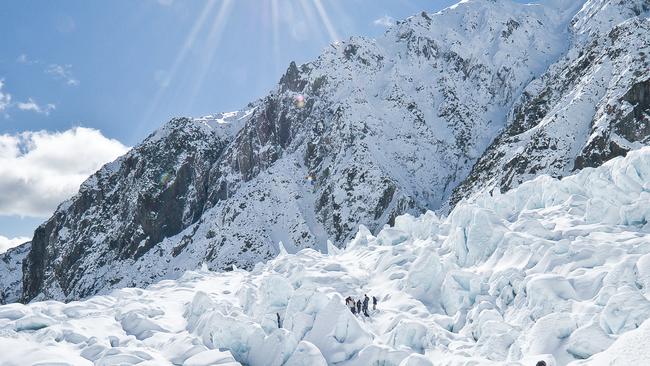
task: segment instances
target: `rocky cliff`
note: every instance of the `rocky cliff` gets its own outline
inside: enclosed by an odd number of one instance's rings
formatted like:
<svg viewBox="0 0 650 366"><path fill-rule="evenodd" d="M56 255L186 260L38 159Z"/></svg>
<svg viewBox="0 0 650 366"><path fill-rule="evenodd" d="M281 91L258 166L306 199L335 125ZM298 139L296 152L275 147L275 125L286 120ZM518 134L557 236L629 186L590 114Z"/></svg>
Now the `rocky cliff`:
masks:
<svg viewBox="0 0 650 366"><path fill-rule="evenodd" d="M562 177L586 167L595 167L612 158L625 155L628 151L640 148L650 142L650 21L648 17L650 10L650 0L632 1L591 1L586 3L571 23L573 37L572 46L567 54L539 78L530 83L516 102L508 117L507 126L473 168L468 178L455 189L448 206L452 206L461 199L485 189L497 189L503 192L541 174Z"/></svg>

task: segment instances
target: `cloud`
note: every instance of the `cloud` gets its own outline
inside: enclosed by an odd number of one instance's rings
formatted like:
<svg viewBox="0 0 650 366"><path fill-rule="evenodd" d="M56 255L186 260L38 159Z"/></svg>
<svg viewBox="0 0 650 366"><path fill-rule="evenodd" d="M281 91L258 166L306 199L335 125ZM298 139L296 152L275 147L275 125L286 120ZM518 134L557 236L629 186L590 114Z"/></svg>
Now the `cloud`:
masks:
<svg viewBox="0 0 650 366"><path fill-rule="evenodd" d="M56 30L62 33L68 33L73 32L76 28L76 24L73 18L68 15L60 15L56 17L54 27L55 25Z"/></svg>
<svg viewBox="0 0 650 366"><path fill-rule="evenodd" d="M58 204L76 193L81 183L104 164L113 160L126 152L128 148L116 140L107 138L98 130L80 127L76 127L62 132L30 131L12 135L8 134L0 135L0 215L13 215L35 217L49 217Z"/></svg>
<svg viewBox="0 0 650 366"><path fill-rule="evenodd" d="M20 54L16 60L16 62L21 63L25 63L23 64L29 63L29 62L28 58L26 54Z"/></svg>
<svg viewBox="0 0 650 366"><path fill-rule="evenodd" d="M380 18L374 20L373 24L378 26L387 27L391 27L395 25L395 19L387 15L385 15Z"/></svg>
<svg viewBox="0 0 650 366"><path fill-rule="evenodd" d="M72 65L66 65L50 64L45 70L46 73L53 76L56 80L63 80L67 85L72 86L76 86L80 84L79 80L73 77L71 70Z"/></svg>
<svg viewBox="0 0 650 366"><path fill-rule="evenodd" d="M55 104L48 103L47 105L43 106L38 105L32 98L28 98L28 102L18 102L16 105L18 109L25 111L32 111L40 114L49 115L50 112L56 108Z"/></svg>
<svg viewBox="0 0 650 366"><path fill-rule="evenodd" d="M27 237L23 237L9 238L0 235L0 254L1 254L12 248L24 243L30 241L31 239Z"/></svg>
<svg viewBox="0 0 650 366"><path fill-rule="evenodd" d="M156 70L154 73L154 79L162 88L166 88L169 86L170 82L170 78L168 74L165 70Z"/></svg>
<svg viewBox="0 0 650 366"><path fill-rule="evenodd" d="M30 65L37 64L41 61L31 59L28 55L23 53L24 54L20 54L16 59L16 62L21 64Z"/></svg>
<svg viewBox="0 0 650 366"><path fill-rule="evenodd" d="M4 79L0 79L0 114L4 114L5 118L9 118L9 114L6 112L11 108L16 107L20 110L25 111L29 111L39 113L47 116L52 111L56 109L56 105L49 103L44 106L37 104L32 98L28 98L27 102L12 102L12 96L7 91L3 91L4 83Z"/></svg>
<svg viewBox="0 0 650 366"><path fill-rule="evenodd" d="M0 112L4 112L7 108L11 106L11 100L12 98L10 94L2 90L4 86L4 79L0 79Z"/></svg>

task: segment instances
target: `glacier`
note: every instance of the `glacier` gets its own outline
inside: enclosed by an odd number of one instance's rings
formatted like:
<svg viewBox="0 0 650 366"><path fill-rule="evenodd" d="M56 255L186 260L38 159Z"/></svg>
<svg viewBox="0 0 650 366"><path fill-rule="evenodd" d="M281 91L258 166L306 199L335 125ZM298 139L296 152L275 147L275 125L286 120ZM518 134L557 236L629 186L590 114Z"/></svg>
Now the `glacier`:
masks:
<svg viewBox="0 0 650 366"><path fill-rule="evenodd" d="M409 215L397 216L394 226L386 226L375 236L363 225L343 249L328 243L329 254L307 248L291 254L281 245L278 257L247 271L240 269L218 274L206 268L186 272L177 280L163 280L144 289L123 288L104 295L67 303L48 301L0 306L0 360L3 365L299 365L533 365L541 359L549 365L639 365L650 358L650 223L650 147L645 147L563 179L541 176L504 193L486 191L460 203L445 218L429 212L417 217ZM354 316L343 303L346 296L360 298L365 294L379 297L378 310L371 310L370 318ZM277 315L281 318L282 328L278 328Z"/></svg>

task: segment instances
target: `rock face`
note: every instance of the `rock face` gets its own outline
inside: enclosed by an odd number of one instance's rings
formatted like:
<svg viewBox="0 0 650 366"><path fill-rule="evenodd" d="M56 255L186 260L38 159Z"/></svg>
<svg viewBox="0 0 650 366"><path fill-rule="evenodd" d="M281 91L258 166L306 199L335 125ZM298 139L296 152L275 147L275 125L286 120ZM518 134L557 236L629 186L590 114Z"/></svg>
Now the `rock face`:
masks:
<svg viewBox="0 0 650 366"><path fill-rule="evenodd" d="M0 254L0 280L3 286L0 289L0 304L15 302L21 299L22 295L22 265L24 260L29 252L32 244L28 242L16 247L9 249L7 252Z"/></svg>
<svg viewBox="0 0 650 366"><path fill-rule="evenodd" d="M559 2L546 6L487 1L464 2L436 14L421 13L395 25L378 41L357 37L332 45L315 61L299 66L292 63L274 91L237 112L199 118L176 118L115 162L108 164L83 184L78 195L61 205L52 217L37 229L23 268L21 300L45 299L72 300L126 286L142 286L164 278L173 278L206 262L211 269L227 270L235 266L248 268L279 253L279 241L291 252L307 247L324 250L328 238L340 247L362 223L375 232L401 213L439 209L485 186L509 187L529 176L547 172L562 174L576 167L594 165L647 141L647 63L643 49L648 37L645 1L607 6L605 2L592 0L585 2ZM583 145L559 143L561 133L578 135ZM615 110L593 108L606 96ZM559 151L564 160L544 159L550 150ZM577 100L573 113L564 112L567 100ZM0 278L0 289L16 287ZM561 126L547 131L541 127L551 124ZM607 148L584 149L589 143ZM541 129L546 135L532 138Z"/></svg>
<svg viewBox="0 0 650 366"><path fill-rule="evenodd" d="M650 1L588 1L572 22L574 38L570 51L540 78L530 83L517 101L508 117L507 126L474 167L468 178L456 188L447 207L451 207L460 200L486 188L506 191L540 174L562 177L585 167L595 167L612 158L625 155L629 151L648 144L650 140L650 23L648 16Z"/></svg>

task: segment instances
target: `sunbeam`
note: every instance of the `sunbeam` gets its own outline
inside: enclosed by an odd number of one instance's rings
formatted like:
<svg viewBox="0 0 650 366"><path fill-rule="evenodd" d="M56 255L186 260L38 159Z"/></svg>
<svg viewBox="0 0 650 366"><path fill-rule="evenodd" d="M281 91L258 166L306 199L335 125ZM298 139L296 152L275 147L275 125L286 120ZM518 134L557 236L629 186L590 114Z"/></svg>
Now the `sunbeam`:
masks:
<svg viewBox="0 0 650 366"><path fill-rule="evenodd" d="M207 73L210 71L212 64L226 25L228 16L232 7L232 0L222 0L221 5L210 29L206 42L205 49L209 50L202 59L200 69L195 75L195 81L190 94L190 103L192 103L200 92L206 78Z"/></svg>
<svg viewBox="0 0 650 366"><path fill-rule="evenodd" d="M271 7L272 35L273 59L275 66L279 65L280 62L279 25L280 18L278 0L270 0Z"/></svg>
<svg viewBox="0 0 650 366"><path fill-rule="evenodd" d="M317 17L314 10L308 0L300 0L299 3L303 13L307 20L308 27L310 35L316 35L320 38L318 39L327 40L323 35L321 31L316 25L318 22Z"/></svg>
<svg viewBox="0 0 650 366"><path fill-rule="evenodd" d="M174 61L170 70L167 74L168 83L163 83L157 91L142 119L135 133L135 136L139 136L146 123L148 122L159 103L162 96L174 78L180 66L184 61L188 53L193 47L199 33L217 1L218 0L209 0L204 7L182 46L177 56Z"/></svg>
<svg viewBox="0 0 650 366"><path fill-rule="evenodd" d="M331 41L335 42L341 40L333 25L332 24L328 15L320 0L313 0L316 8L319 14L320 18L324 25L327 31Z"/></svg>

